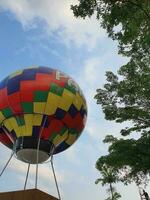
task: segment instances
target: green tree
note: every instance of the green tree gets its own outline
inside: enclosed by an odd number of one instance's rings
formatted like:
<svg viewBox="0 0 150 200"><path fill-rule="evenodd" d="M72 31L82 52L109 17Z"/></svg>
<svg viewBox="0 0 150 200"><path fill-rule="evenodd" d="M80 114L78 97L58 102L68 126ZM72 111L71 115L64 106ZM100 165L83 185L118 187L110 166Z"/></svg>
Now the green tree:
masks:
<svg viewBox="0 0 150 200"><path fill-rule="evenodd" d="M134 131L145 133L149 133L148 132L150 125L150 66L150 60L143 61L139 58L133 58L129 63L125 65L120 68L117 75L112 72L106 72L107 82L102 89L97 89L97 95L96 93L95 98L98 104L100 104L107 120L113 120L118 123L122 123L123 122L128 121L132 122L131 127L127 127L121 130L121 135L127 135Z"/></svg>
<svg viewBox="0 0 150 200"><path fill-rule="evenodd" d="M146 56L149 56L150 50L150 12L150 1L148 0L92 0L79 0L79 5L71 6L75 16L84 18L86 17L90 17L95 14L100 23L101 27L107 30L108 36L115 40L119 41L119 52L128 56L134 53L141 53Z"/></svg>
<svg viewBox="0 0 150 200"><path fill-rule="evenodd" d="M149 159L150 151L150 138L149 134L143 134L142 137L137 140L133 139L128 139L124 140L123 138L119 139L118 139L111 135L107 135L105 139L104 138L104 143L110 143L108 151L109 149L108 155L102 156L97 160L96 164L96 168L100 171L101 171L103 165L105 165L109 167L107 168L112 168L115 173L115 175L117 178L117 182L121 182L125 184L126 185L132 183L130 182L134 182L138 188L146 187L149 182L150 164L150 157Z"/></svg>
<svg viewBox="0 0 150 200"><path fill-rule="evenodd" d="M117 191L116 193L114 186L113 188L113 184L117 182L118 180L117 171L113 169L113 168L109 166L109 168L106 164L102 164L102 166L101 167L96 165L96 167L98 167L97 169L100 171L101 177L96 180L95 182L96 184L101 183L102 185L103 186L108 184L109 185L108 194L109 192L111 196L106 199L107 200L116 200L120 198L121 196Z"/></svg>
<svg viewBox="0 0 150 200"><path fill-rule="evenodd" d="M140 133L138 140L133 138L129 139L122 138L118 139L112 136L107 136L103 142L109 143L108 155L102 156L97 161L96 166L99 171L101 171L101 166L106 165L110 168L111 166L118 174L119 180L126 184L135 181L138 187L142 182L147 183L147 177L150 173L150 1L148 0L79 0L79 4L71 7L76 17L90 17L95 14L101 25L107 32L109 37L118 41L119 50L118 52L123 55L129 57L129 62L121 67L115 75L112 71L106 72L106 83L103 88L97 89L97 93L95 97L97 104L100 104L105 115L106 120L113 120L117 123L129 122L129 125L120 131L122 136L130 135L128 134L138 132Z"/></svg>
<svg viewBox="0 0 150 200"><path fill-rule="evenodd" d="M146 175L149 174L150 170L150 157L149 159L150 151L150 134L144 134L138 139L128 139L124 140L123 138L119 139L116 138L112 136L107 136L104 140L105 143L109 143L108 155L102 156L98 159L96 165L97 169L101 170L101 165L106 165L115 169L118 174L118 180L123 182L127 184L131 182L132 181L136 182L137 185L145 183L147 183L147 179Z"/></svg>

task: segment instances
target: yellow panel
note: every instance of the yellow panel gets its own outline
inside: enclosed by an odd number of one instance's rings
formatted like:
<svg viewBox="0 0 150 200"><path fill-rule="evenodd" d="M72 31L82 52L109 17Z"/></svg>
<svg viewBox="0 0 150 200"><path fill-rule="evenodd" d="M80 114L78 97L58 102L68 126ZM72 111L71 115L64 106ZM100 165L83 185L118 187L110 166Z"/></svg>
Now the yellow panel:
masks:
<svg viewBox="0 0 150 200"><path fill-rule="evenodd" d="M66 131L62 136L58 134L54 139L52 142L55 146L59 145L59 144L67 139L68 135L68 131Z"/></svg>
<svg viewBox="0 0 150 200"><path fill-rule="evenodd" d="M16 127L18 127L18 125L17 121L15 117L13 117L9 119L10 122L13 128Z"/></svg>
<svg viewBox="0 0 150 200"><path fill-rule="evenodd" d="M69 110L71 104L73 103L73 98L76 96L70 92L68 92L68 91L64 89L63 95L61 97L57 95L50 92L47 99L47 103L46 106L45 111L44 113L48 115L50 115L54 114L57 108L60 108L66 111L68 111L68 108Z"/></svg>
<svg viewBox="0 0 150 200"><path fill-rule="evenodd" d="M8 119L4 121L4 125L10 132L14 129L13 128L11 124L9 119Z"/></svg>
<svg viewBox="0 0 150 200"><path fill-rule="evenodd" d="M32 132L33 128L34 127L26 125L25 130L26 131L24 136L32 136Z"/></svg>
<svg viewBox="0 0 150 200"><path fill-rule="evenodd" d="M20 135L23 136L27 136L26 133L26 129L25 125L23 126L18 127L20 128Z"/></svg>
<svg viewBox="0 0 150 200"><path fill-rule="evenodd" d="M21 74L22 74L23 70L19 70L9 76L9 78L12 78Z"/></svg>
<svg viewBox="0 0 150 200"><path fill-rule="evenodd" d="M21 133L21 128L19 127L15 127L14 130L16 134L17 138L23 135Z"/></svg>
<svg viewBox="0 0 150 200"><path fill-rule="evenodd" d="M63 95L62 96L65 101L67 101L68 104L72 104L73 100L76 96L77 95L75 95L71 92L65 89L64 88Z"/></svg>
<svg viewBox="0 0 150 200"><path fill-rule="evenodd" d="M58 107L65 111L68 111L70 107L71 103L67 101L66 102L63 98L58 105L57 107Z"/></svg>
<svg viewBox="0 0 150 200"><path fill-rule="evenodd" d="M43 116L44 115L36 114L35 114L33 118L33 125L36 126L40 126L42 122Z"/></svg>
<svg viewBox="0 0 150 200"><path fill-rule="evenodd" d="M57 106L66 111L68 111L68 109L69 109L71 104L73 103L73 99L75 98L75 95L67 90L65 89L64 89L61 102L60 101L60 105Z"/></svg>
<svg viewBox="0 0 150 200"><path fill-rule="evenodd" d="M29 135L25 126L26 125L22 126L19 126L14 128L14 130L16 134L17 137L24 136L28 136ZM31 134L32 134L32 133L31 132Z"/></svg>
<svg viewBox="0 0 150 200"><path fill-rule="evenodd" d="M49 93L47 100L47 101L44 114L51 115L55 113L57 106L60 100L60 96L59 98L58 96L51 93Z"/></svg>
<svg viewBox="0 0 150 200"><path fill-rule="evenodd" d="M49 92L47 100L47 103L54 105L52 104L57 105L58 105L62 98L63 97L61 97L50 92Z"/></svg>
<svg viewBox="0 0 150 200"><path fill-rule="evenodd" d="M74 106L79 110L80 110L83 103L83 100L81 96L77 93L76 96L73 101Z"/></svg>
<svg viewBox="0 0 150 200"><path fill-rule="evenodd" d="M1 111L0 112L0 124L5 118Z"/></svg>
<svg viewBox="0 0 150 200"><path fill-rule="evenodd" d="M45 103L41 102L36 103L38 102L36 102L32 104L34 104L34 113L39 113L44 114L45 109L46 107L46 103L44 102Z"/></svg>
<svg viewBox="0 0 150 200"><path fill-rule="evenodd" d="M70 145L74 143L76 141L77 137L78 136L74 135L70 134L69 137L65 142Z"/></svg>
<svg viewBox="0 0 150 200"><path fill-rule="evenodd" d="M31 127L33 124L33 116L35 115L31 114L25 114L24 117L25 125L28 126L30 125Z"/></svg>
<svg viewBox="0 0 150 200"><path fill-rule="evenodd" d="M15 127L19 127L18 126L16 119L13 117L11 118L10 118L4 121L4 124L6 128L10 131L12 131Z"/></svg>
<svg viewBox="0 0 150 200"><path fill-rule="evenodd" d="M58 107L54 106L50 106L47 102L44 114L48 115L52 115L56 112L56 108Z"/></svg>
<svg viewBox="0 0 150 200"><path fill-rule="evenodd" d="M63 97L61 97L50 92L48 96L47 103L49 105L50 109L55 110L57 109L55 108L59 108L58 107L66 111L68 111L69 108L73 101L73 97L72 95L68 96L67 97L68 93L69 92L64 92L62 96ZM52 114L54 114L53 112Z"/></svg>

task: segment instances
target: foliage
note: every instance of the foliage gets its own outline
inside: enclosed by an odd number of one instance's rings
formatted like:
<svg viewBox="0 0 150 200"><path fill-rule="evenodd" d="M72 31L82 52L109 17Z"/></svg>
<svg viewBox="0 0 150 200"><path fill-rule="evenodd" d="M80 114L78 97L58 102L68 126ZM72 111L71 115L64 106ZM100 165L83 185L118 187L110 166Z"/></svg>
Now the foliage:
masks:
<svg viewBox="0 0 150 200"><path fill-rule="evenodd" d="M111 196L106 199L107 200L116 200L120 198L121 196L120 194L116 192L114 186L113 188L112 184L117 182L118 181L118 177L117 174L118 174L116 170L114 170L114 168L109 166L105 164L101 164L103 165L99 168L96 168L100 171L101 177L96 180L95 183L98 184L100 182L102 185L103 186L108 184L109 185L108 192Z"/></svg>
<svg viewBox="0 0 150 200"><path fill-rule="evenodd" d="M103 28L107 30L108 35L113 39L119 41L119 46L120 52L126 55L130 55L138 51L143 54L149 55L150 51L149 47L150 43L150 1L148 0L91 0L79 0L79 5L71 6L75 16L84 18L88 16L96 15L97 19L99 20L100 24Z"/></svg>
<svg viewBox="0 0 150 200"><path fill-rule="evenodd" d="M122 197L121 196L119 193L115 192L114 191L113 197L109 197L105 200L117 200Z"/></svg>
<svg viewBox="0 0 150 200"><path fill-rule="evenodd" d="M102 156L97 160L96 164L96 168L100 170L103 165L106 165L110 167L115 171L116 171L116 176L118 177L118 181L120 181L126 184L130 183L133 181L138 185L145 184L145 187L149 181L148 176L147 176L150 172L150 133L145 133L138 139L125 139L127 140L122 139L118 139L112 136L108 136L107 135L103 142L110 143L108 155Z"/></svg>
<svg viewBox="0 0 150 200"><path fill-rule="evenodd" d="M103 165L116 172L117 181L121 181L126 184L134 181L138 186L143 183L148 184L148 176L150 173L150 1L148 0L78 0L80 5L75 5L71 7L75 16L83 18L95 15L100 22L100 26L107 30L108 36L115 40L117 40L119 45L119 53L129 58L129 62L121 67L115 75L113 72L106 72L106 77L107 81L103 88L97 89L97 93L95 97L97 104L100 104L105 115L106 120L113 120L117 123L129 122L130 123L129 127L126 127L120 131L123 136L128 135L133 132L138 132L141 134L138 139L133 138L129 139L120 138L119 139L109 135L104 139L104 143L109 143L109 150L108 155L101 156L96 163L96 167L101 173Z"/></svg>
<svg viewBox="0 0 150 200"><path fill-rule="evenodd" d="M139 58L134 58L136 59L132 60L127 64L121 67L118 73L120 77L116 75L112 72L106 72L107 82L102 89L98 89L95 98L97 99L97 103L101 105L104 113L107 120L115 120L115 122L120 123L127 121L132 122L133 126L129 128L127 127L121 131L122 135L127 135L134 131L143 132L147 132L150 126L150 66L150 61L143 61Z"/></svg>

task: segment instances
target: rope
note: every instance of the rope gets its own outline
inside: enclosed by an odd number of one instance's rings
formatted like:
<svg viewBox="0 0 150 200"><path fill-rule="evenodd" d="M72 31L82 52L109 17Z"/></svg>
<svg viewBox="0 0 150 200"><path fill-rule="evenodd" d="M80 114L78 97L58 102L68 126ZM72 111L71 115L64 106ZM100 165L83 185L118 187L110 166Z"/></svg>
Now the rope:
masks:
<svg viewBox="0 0 150 200"><path fill-rule="evenodd" d="M30 168L30 164L29 162L28 167L26 177L24 188L25 191L27 183L29 172Z"/></svg>
<svg viewBox="0 0 150 200"><path fill-rule="evenodd" d="M11 160L14 154L14 152L12 152L9 159L2 170L0 174L0 178L1 177L7 167Z"/></svg>
<svg viewBox="0 0 150 200"><path fill-rule="evenodd" d="M53 162L53 154L52 154L50 162L51 162L51 165L54 178L57 191L59 199L60 200L61 200L61 197L59 189L57 180L54 167Z"/></svg>

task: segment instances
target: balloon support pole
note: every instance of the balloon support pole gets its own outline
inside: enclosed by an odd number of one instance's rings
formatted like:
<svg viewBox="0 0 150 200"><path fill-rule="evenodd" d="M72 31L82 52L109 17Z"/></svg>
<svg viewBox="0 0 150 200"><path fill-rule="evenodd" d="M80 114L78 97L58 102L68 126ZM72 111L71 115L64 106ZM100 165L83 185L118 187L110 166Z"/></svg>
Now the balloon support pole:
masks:
<svg viewBox="0 0 150 200"><path fill-rule="evenodd" d="M24 190L17 191L5 192L0 192L0 200L33 200L61 200L60 192L59 189L57 181L54 167L53 162L53 155L52 153L50 161L53 174L57 191L58 195L58 198L52 196L38 189L37 188L38 169L38 163L37 161L36 168L36 173L35 188L33 189L26 189L28 177L30 169L30 163L28 163L28 167L26 177L24 186ZM14 155L14 152L12 152L9 159L8 160L4 167L0 173L0 177L2 176L8 166Z"/></svg>
<svg viewBox="0 0 150 200"><path fill-rule="evenodd" d="M24 190L18 191L8 192L0 193L0 199L3 200L34 200L32 199L37 200L58 200L57 198L50 195L40 190L36 189L27 189L29 190Z"/></svg>

